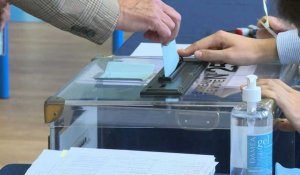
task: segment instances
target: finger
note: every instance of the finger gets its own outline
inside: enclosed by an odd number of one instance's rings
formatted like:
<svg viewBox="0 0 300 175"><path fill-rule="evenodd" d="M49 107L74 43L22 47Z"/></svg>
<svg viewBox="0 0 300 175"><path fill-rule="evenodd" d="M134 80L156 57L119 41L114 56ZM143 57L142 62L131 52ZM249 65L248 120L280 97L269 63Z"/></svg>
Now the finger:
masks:
<svg viewBox="0 0 300 175"><path fill-rule="evenodd" d="M271 98L275 100L278 106L282 108L283 109L285 109L286 105L290 104L288 101L289 92L282 87L280 85L276 83L272 80L265 80L265 81L257 83L261 88L262 96L266 98ZM263 85L260 83L264 83ZM282 98L285 97L287 98Z"/></svg>
<svg viewBox="0 0 300 175"><path fill-rule="evenodd" d="M173 8L169 6L162 2L163 4L163 10L173 21L175 25L174 30L173 28L170 40L172 40L177 37L180 27L181 19L181 15Z"/></svg>
<svg viewBox="0 0 300 175"><path fill-rule="evenodd" d="M272 87L274 86L274 83L272 79L258 79L257 81L257 85L261 86Z"/></svg>
<svg viewBox="0 0 300 175"><path fill-rule="evenodd" d="M181 15L173 8L169 6L163 2L162 1L163 7L163 11L169 16L171 17L176 24L179 24L181 20Z"/></svg>
<svg viewBox="0 0 300 175"><path fill-rule="evenodd" d="M268 20L266 20L266 16L264 16L258 20L257 25L258 28L263 28L265 27L261 24L264 23Z"/></svg>
<svg viewBox="0 0 300 175"><path fill-rule="evenodd" d="M260 39L273 38L273 36L265 29L259 29L256 33L256 38Z"/></svg>
<svg viewBox="0 0 300 175"><path fill-rule="evenodd" d="M291 92L295 90L293 89L289 86L283 82L279 79L260 79L257 81L257 85L262 86L266 86L275 91L284 92Z"/></svg>
<svg viewBox="0 0 300 175"><path fill-rule="evenodd" d="M227 53L225 53L229 51L228 49L222 50L208 50L204 49L202 50L196 51L194 55L196 56L194 57L202 61L213 62L219 62L217 63L223 62L229 59L226 58Z"/></svg>
<svg viewBox="0 0 300 175"><path fill-rule="evenodd" d="M169 6L162 2L163 4L163 10L165 14L166 14L172 19L176 26L180 26L181 19L181 15L173 8Z"/></svg>
<svg viewBox="0 0 300 175"><path fill-rule="evenodd" d="M273 98L275 100L276 100L282 95L286 95L286 92L288 92L277 84L273 83L264 83L266 84L257 83L257 85L261 87L262 93L262 94L264 97ZM265 93L271 94L268 92L272 92L272 95L268 95ZM271 81L273 80L268 80Z"/></svg>
<svg viewBox="0 0 300 175"><path fill-rule="evenodd" d="M167 14L163 13L162 16L162 22L164 22L171 32L172 31L175 29L176 24L174 22Z"/></svg>
<svg viewBox="0 0 300 175"><path fill-rule="evenodd" d="M290 29L291 26L290 26L286 24L285 23L285 22L276 17L270 16L268 18L270 27L274 30L275 33L283 32ZM266 22L267 18L265 15L264 17L263 17L258 21L257 26L260 28L264 28L264 27L260 22L260 21L264 23Z"/></svg>
<svg viewBox="0 0 300 175"><path fill-rule="evenodd" d="M144 36L145 38L155 42L161 42L161 39L157 32L149 31L148 30L145 34L144 32Z"/></svg>
<svg viewBox="0 0 300 175"><path fill-rule="evenodd" d="M288 132L294 132L295 130L295 129L291 123L286 119L277 119L275 123L275 126L274 127L279 130L281 131Z"/></svg>
<svg viewBox="0 0 300 175"><path fill-rule="evenodd" d="M8 4L5 8L4 15L5 20L8 21L10 17L10 8Z"/></svg>
<svg viewBox="0 0 300 175"><path fill-rule="evenodd" d="M275 82L276 83L281 87L288 92L291 92L295 90L289 86L285 83L279 79L276 79L274 80Z"/></svg>
<svg viewBox="0 0 300 175"><path fill-rule="evenodd" d="M244 84L240 86L240 90L243 91L243 89L248 85Z"/></svg>
<svg viewBox="0 0 300 175"><path fill-rule="evenodd" d="M273 99L273 100L277 101L278 98L277 93L270 89L269 88L268 86L260 86L261 88L261 93L262 97L269 98Z"/></svg>
<svg viewBox="0 0 300 175"><path fill-rule="evenodd" d="M277 17L270 16L266 17L268 16L263 16L262 18L258 20L257 25L257 27L261 28L265 28L264 27L262 24L262 23L266 23L268 17L268 19L269 23L271 27L277 26L278 25L278 21L279 21Z"/></svg>
<svg viewBox="0 0 300 175"><path fill-rule="evenodd" d="M186 51L185 49L181 48L182 49L178 49L177 51L179 55L185 57L186 56L190 56L194 54L192 51Z"/></svg>
<svg viewBox="0 0 300 175"><path fill-rule="evenodd" d="M215 40L215 34L214 34L212 35L211 35L200 40L187 47L188 48L178 50L178 53L182 56L189 56L193 54L197 51L203 49L208 49L214 47L215 47L216 43L214 40ZM200 56L199 53L198 56Z"/></svg>
<svg viewBox="0 0 300 175"><path fill-rule="evenodd" d="M269 19L270 27L277 33L282 32L288 30L289 30L289 29L284 22L280 19L276 17L270 16L269 15Z"/></svg>
<svg viewBox="0 0 300 175"><path fill-rule="evenodd" d="M266 89L268 86L269 88L270 83L271 84L273 83L271 81L273 80L267 79L258 79L257 82L257 86L263 87L264 85Z"/></svg>
<svg viewBox="0 0 300 175"><path fill-rule="evenodd" d="M9 4L6 4L5 8L3 9L1 10L3 10L1 16L0 23L1 21L0 29L3 30L7 21L9 20L10 16L10 11Z"/></svg>
<svg viewBox="0 0 300 175"><path fill-rule="evenodd" d="M171 35L171 31L165 23L161 21L157 21L156 23L155 21L154 31L152 32L157 32L157 33L159 37L159 42L163 43L164 44L166 43L168 39Z"/></svg>

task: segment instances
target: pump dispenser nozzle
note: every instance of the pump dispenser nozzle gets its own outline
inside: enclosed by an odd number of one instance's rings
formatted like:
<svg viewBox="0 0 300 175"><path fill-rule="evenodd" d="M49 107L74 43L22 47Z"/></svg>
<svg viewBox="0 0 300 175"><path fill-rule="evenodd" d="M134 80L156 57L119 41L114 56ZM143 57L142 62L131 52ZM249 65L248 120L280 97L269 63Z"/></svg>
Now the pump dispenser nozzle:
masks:
<svg viewBox="0 0 300 175"><path fill-rule="evenodd" d="M248 75L247 78L247 86L243 88L242 97L243 101L247 103L247 111L248 113L252 113L256 111L256 107L258 102L261 101L261 88L257 86L256 85L257 76L255 75Z"/></svg>

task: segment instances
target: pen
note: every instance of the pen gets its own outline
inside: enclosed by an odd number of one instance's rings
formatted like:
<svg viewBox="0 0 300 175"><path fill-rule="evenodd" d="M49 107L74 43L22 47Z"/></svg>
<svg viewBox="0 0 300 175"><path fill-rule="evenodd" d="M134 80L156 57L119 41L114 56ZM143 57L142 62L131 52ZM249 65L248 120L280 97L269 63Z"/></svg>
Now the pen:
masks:
<svg viewBox="0 0 300 175"><path fill-rule="evenodd" d="M260 20L259 21L266 30L275 38L277 38L277 34L266 24L268 23L265 23Z"/></svg>
<svg viewBox="0 0 300 175"><path fill-rule="evenodd" d="M258 29L259 28L253 25L249 25L246 29L245 27L240 28L236 28L233 33L240 35L249 37L254 38L256 38L256 33Z"/></svg>

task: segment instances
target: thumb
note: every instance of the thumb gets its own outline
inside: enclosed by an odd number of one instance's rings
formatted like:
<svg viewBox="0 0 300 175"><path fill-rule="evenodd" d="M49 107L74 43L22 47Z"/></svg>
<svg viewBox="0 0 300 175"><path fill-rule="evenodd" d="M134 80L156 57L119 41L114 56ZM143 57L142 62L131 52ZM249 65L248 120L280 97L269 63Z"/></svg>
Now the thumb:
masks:
<svg viewBox="0 0 300 175"><path fill-rule="evenodd" d="M226 59L225 55L224 50L199 50L201 51L196 51L195 54L195 58L196 58L202 61L213 62L224 62L225 58Z"/></svg>

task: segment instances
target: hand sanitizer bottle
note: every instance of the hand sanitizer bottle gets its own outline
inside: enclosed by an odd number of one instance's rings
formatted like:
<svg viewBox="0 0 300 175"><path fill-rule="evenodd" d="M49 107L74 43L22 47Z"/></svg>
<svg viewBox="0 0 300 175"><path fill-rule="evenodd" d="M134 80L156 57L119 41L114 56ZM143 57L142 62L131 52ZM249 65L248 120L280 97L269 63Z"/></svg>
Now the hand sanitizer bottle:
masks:
<svg viewBox="0 0 300 175"><path fill-rule="evenodd" d="M253 75L249 75L247 78L247 86L243 88L242 96L243 102L239 105L233 108L231 115L231 146L230 169L230 175L272 175L272 142L273 122L273 118L271 108L261 103L261 88L256 86L256 82L257 76Z"/></svg>

